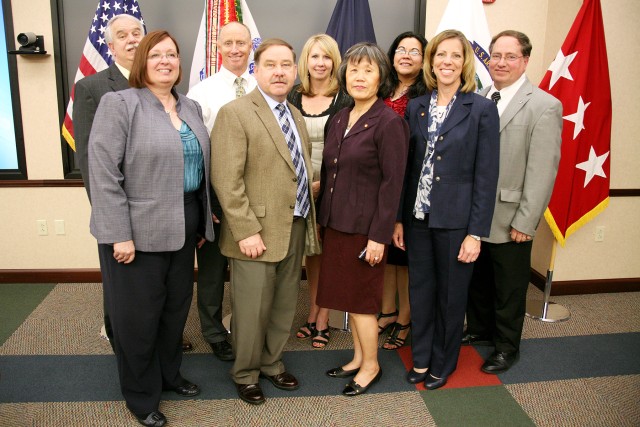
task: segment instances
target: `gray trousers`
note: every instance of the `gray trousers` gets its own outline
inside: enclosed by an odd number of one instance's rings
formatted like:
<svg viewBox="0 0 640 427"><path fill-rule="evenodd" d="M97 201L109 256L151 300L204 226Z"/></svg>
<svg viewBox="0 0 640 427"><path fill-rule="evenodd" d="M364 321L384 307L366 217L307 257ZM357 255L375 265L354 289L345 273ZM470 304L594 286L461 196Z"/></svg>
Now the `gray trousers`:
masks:
<svg viewBox="0 0 640 427"><path fill-rule="evenodd" d="M236 384L257 384L260 372L272 376L286 371L281 359L284 347L288 339L295 314L301 275L301 262L304 251L306 223L304 219L293 220L289 249L284 259L279 262L266 262L250 260L229 259L231 270L232 315L231 326L235 361L230 373Z"/></svg>

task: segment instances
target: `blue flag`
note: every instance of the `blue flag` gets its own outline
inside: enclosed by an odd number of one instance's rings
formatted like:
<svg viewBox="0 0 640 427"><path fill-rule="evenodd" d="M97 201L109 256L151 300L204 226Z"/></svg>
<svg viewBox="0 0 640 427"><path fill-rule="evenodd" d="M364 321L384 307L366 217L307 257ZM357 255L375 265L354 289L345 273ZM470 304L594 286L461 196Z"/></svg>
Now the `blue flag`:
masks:
<svg viewBox="0 0 640 427"><path fill-rule="evenodd" d="M366 41L376 43L376 39L368 0L338 0L327 28L326 33L334 38L337 42L340 49L341 55L344 55L348 48L359 42Z"/></svg>

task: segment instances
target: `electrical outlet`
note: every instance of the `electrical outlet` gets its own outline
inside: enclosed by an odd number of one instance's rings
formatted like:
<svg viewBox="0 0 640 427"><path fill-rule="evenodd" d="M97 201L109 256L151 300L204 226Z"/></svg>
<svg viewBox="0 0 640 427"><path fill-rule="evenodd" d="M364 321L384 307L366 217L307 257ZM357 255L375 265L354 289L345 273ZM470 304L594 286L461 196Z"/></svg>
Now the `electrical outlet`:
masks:
<svg viewBox="0 0 640 427"><path fill-rule="evenodd" d="M65 233L65 224L64 220L54 220L55 234L58 235L64 235Z"/></svg>
<svg viewBox="0 0 640 427"><path fill-rule="evenodd" d="M603 226L597 226L595 229L595 240L596 242L600 242L604 241L605 227Z"/></svg>
<svg viewBox="0 0 640 427"><path fill-rule="evenodd" d="M38 220L36 221L37 227L37 234L42 236L47 235L48 235L48 230L47 221L45 220Z"/></svg>

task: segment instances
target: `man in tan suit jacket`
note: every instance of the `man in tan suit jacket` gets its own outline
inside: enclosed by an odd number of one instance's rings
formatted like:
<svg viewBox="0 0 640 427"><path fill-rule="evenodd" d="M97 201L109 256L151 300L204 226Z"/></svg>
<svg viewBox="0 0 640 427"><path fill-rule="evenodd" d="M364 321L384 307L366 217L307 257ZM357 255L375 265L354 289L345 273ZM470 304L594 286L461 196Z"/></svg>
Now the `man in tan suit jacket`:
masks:
<svg viewBox="0 0 640 427"><path fill-rule="evenodd" d="M562 126L562 104L557 99L531 84L525 74L531 50L531 43L526 35L517 31L507 30L496 35L491 42L489 69L494 84L480 93L496 102L500 116L500 168L494 214L489 238L482 238L481 253L475 264L469 295L467 311L467 333L463 338L463 344L495 345L495 351L485 362L481 368L485 373L498 374L505 372L517 361L526 307L526 296L530 275L530 261L533 236L551 196L559 163Z"/></svg>
<svg viewBox="0 0 640 427"><path fill-rule="evenodd" d="M266 400L258 382L258 376L266 377L277 389L292 390L298 389L298 380L285 370L281 354L288 338L295 313L300 277L301 260L307 243L307 254L319 253L310 183L311 168L309 139L303 117L296 108L287 104L286 97L296 78L295 54L291 46L281 39L264 40L255 53L255 76L259 87L247 95L227 104L220 109L211 134L212 152L211 179L224 213L220 239L220 249L229 260L231 270L232 316L231 332L236 359L231 372L240 398L249 404L261 404Z"/></svg>

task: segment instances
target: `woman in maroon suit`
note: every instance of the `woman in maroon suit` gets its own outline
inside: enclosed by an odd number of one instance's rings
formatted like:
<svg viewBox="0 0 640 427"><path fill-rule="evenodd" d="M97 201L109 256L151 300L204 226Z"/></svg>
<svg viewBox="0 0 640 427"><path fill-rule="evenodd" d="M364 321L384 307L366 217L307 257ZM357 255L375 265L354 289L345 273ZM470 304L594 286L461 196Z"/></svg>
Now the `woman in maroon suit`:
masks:
<svg viewBox="0 0 640 427"><path fill-rule="evenodd" d="M318 305L348 312L354 343L354 358L344 365L327 371L327 376L341 378L356 376L342 392L349 397L362 394L381 377L382 372L377 359L377 323L376 314L380 311L386 254L385 245L391 243L400 198L408 150L408 127L405 120L384 104L383 100L392 90L388 77L390 68L389 60L376 44L359 43L349 49L339 68L338 77L342 89L349 93L355 103L353 107L342 109L330 122L326 136L321 175L321 188L318 200L319 211L318 219L323 237L323 251L317 300Z"/></svg>

